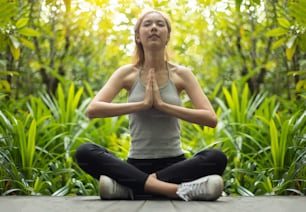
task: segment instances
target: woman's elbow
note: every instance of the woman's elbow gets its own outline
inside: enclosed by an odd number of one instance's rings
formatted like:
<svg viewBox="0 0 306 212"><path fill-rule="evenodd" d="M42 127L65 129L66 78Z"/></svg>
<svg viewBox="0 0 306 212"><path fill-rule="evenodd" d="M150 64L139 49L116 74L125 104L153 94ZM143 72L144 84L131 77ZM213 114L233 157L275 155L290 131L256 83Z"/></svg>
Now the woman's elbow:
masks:
<svg viewBox="0 0 306 212"><path fill-rule="evenodd" d="M95 118L95 112L94 108L90 105L89 105L85 112L86 116L90 119Z"/></svg>
<svg viewBox="0 0 306 212"><path fill-rule="evenodd" d="M210 128L211 126L211 128L215 128L217 126L218 120L217 116L215 115L214 115L211 120Z"/></svg>
<svg viewBox="0 0 306 212"><path fill-rule="evenodd" d="M214 114L213 114L208 118L206 117L202 124L211 128L215 128L217 126L218 120L216 115Z"/></svg>

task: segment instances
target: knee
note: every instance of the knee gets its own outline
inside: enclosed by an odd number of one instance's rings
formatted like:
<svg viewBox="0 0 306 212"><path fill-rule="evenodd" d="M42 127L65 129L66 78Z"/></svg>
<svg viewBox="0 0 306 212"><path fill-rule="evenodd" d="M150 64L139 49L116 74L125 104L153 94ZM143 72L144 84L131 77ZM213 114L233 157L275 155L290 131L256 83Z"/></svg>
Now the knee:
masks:
<svg viewBox="0 0 306 212"><path fill-rule="evenodd" d="M224 152L215 149L214 152L216 159L216 160L218 163L221 168L222 166L223 171L224 170L226 166L228 161L227 157Z"/></svg>
<svg viewBox="0 0 306 212"><path fill-rule="evenodd" d="M226 155L221 151L217 149L208 149L210 150L205 150L198 153L197 155L203 156L201 157L206 159L205 160L205 161L210 163L214 164L214 165L216 169L216 173L220 175L222 175L226 167L228 160Z"/></svg>
<svg viewBox="0 0 306 212"><path fill-rule="evenodd" d="M82 159L86 158L87 155L90 150L89 151L91 143L87 143L80 145L77 149L75 155L75 157L78 162L84 160Z"/></svg>
<svg viewBox="0 0 306 212"><path fill-rule="evenodd" d="M97 147L95 146L98 146L92 143L86 143L81 145L77 148L75 155L75 157L78 163L81 162L87 161L92 155L94 151Z"/></svg>

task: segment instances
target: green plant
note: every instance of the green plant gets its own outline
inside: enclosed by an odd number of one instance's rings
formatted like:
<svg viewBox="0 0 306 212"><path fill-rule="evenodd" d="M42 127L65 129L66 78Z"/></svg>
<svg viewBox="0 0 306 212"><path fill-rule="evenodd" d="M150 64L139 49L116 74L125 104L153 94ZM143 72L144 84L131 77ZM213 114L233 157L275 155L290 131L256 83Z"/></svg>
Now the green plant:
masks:
<svg viewBox="0 0 306 212"><path fill-rule="evenodd" d="M305 172L305 167L301 164L305 164L305 148L306 144L305 133L305 111L299 110L293 114L287 113L287 111L280 112L280 104L275 97L267 97L266 94L259 94L254 97L248 97L248 88L244 87L243 91L239 92L233 84L231 93L225 88L223 89L224 99L220 98L218 102L223 111L217 133L219 134L218 139L223 142L222 147L227 154L229 158L228 172L226 174L227 182L226 184L228 193L238 193L242 195L277 194L286 194L290 193L301 194L306 192L300 189L306 183L302 176Z"/></svg>
<svg viewBox="0 0 306 212"><path fill-rule="evenodd" d="M21 194L49 194L60 195L74 193L92 194L97 192L93 179L84 178L82 172L78 167L74 159L75 148L80 144L87 140L86 136L87 124L87 120L83 114L88 101L84 101L80 104L82 89L74 92L74 85L71 85L67 96L61 87L58 88L58 97L52 97L46 93L39 96L42 98L30 97L27 106L28 110L13 114L7 111L0 111L0 132L1 137L0 150L1 158L4 158L0 171L3 177L1 180L2 188L6 188L0 192L6 194L16 193ZM86 183L76 178L86 179Z"/></svg>

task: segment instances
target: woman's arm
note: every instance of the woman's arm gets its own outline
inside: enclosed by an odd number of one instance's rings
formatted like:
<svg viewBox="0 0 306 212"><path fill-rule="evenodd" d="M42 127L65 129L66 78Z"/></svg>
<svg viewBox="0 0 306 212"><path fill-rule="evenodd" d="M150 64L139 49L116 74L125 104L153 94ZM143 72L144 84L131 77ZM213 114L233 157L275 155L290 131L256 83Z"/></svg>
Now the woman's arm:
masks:
<svg viewBox="0 0 306 212"><path fill-rule="evenodd" d="M207 97L203 92L196 78L193 73L189 70L184 68L180 68L177 72L178 78L181 79L182 89L184 89L191 100L192 104L194 105L194 109L189 108L185 108L181 106L174 105L166 103L160 98L159 90L155 78L154 79L154 84L153 88L154 92L154 107L161 111L186 121L194 123L211 127L215 127L217 123L217 117L213 108L210 102Z"/></svg>
<svg viewBox="0 0 306 212"><path fill-rule="evenodd" d="M130 66L125 66L118 69L113 74L107 82L94 98L89 105L87 109L86 114L89 118L100 118L118 116L144 110L148 108L152 107L153 100L145 99L141 102L123 103L112 103L112 101L119 92L124 88L131 85L134 80L130 79L133 74L132 69L134 68Z"/></svg>

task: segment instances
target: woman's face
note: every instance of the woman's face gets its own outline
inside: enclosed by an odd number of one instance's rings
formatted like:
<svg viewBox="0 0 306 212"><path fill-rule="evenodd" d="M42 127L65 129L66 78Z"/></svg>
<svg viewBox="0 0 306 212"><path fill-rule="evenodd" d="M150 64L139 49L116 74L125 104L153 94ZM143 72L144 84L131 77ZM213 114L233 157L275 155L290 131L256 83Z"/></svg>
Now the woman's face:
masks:
<svg viewBox="0 0 306 212"><path fill-rule="evenodd" d="M156 12L152 12L145 16L141 24L139 29L139 33L137 36L136 40L141 43L145 47L154 46L165 47L169 39L169 34L166 21L162 15Z"/></svg>

